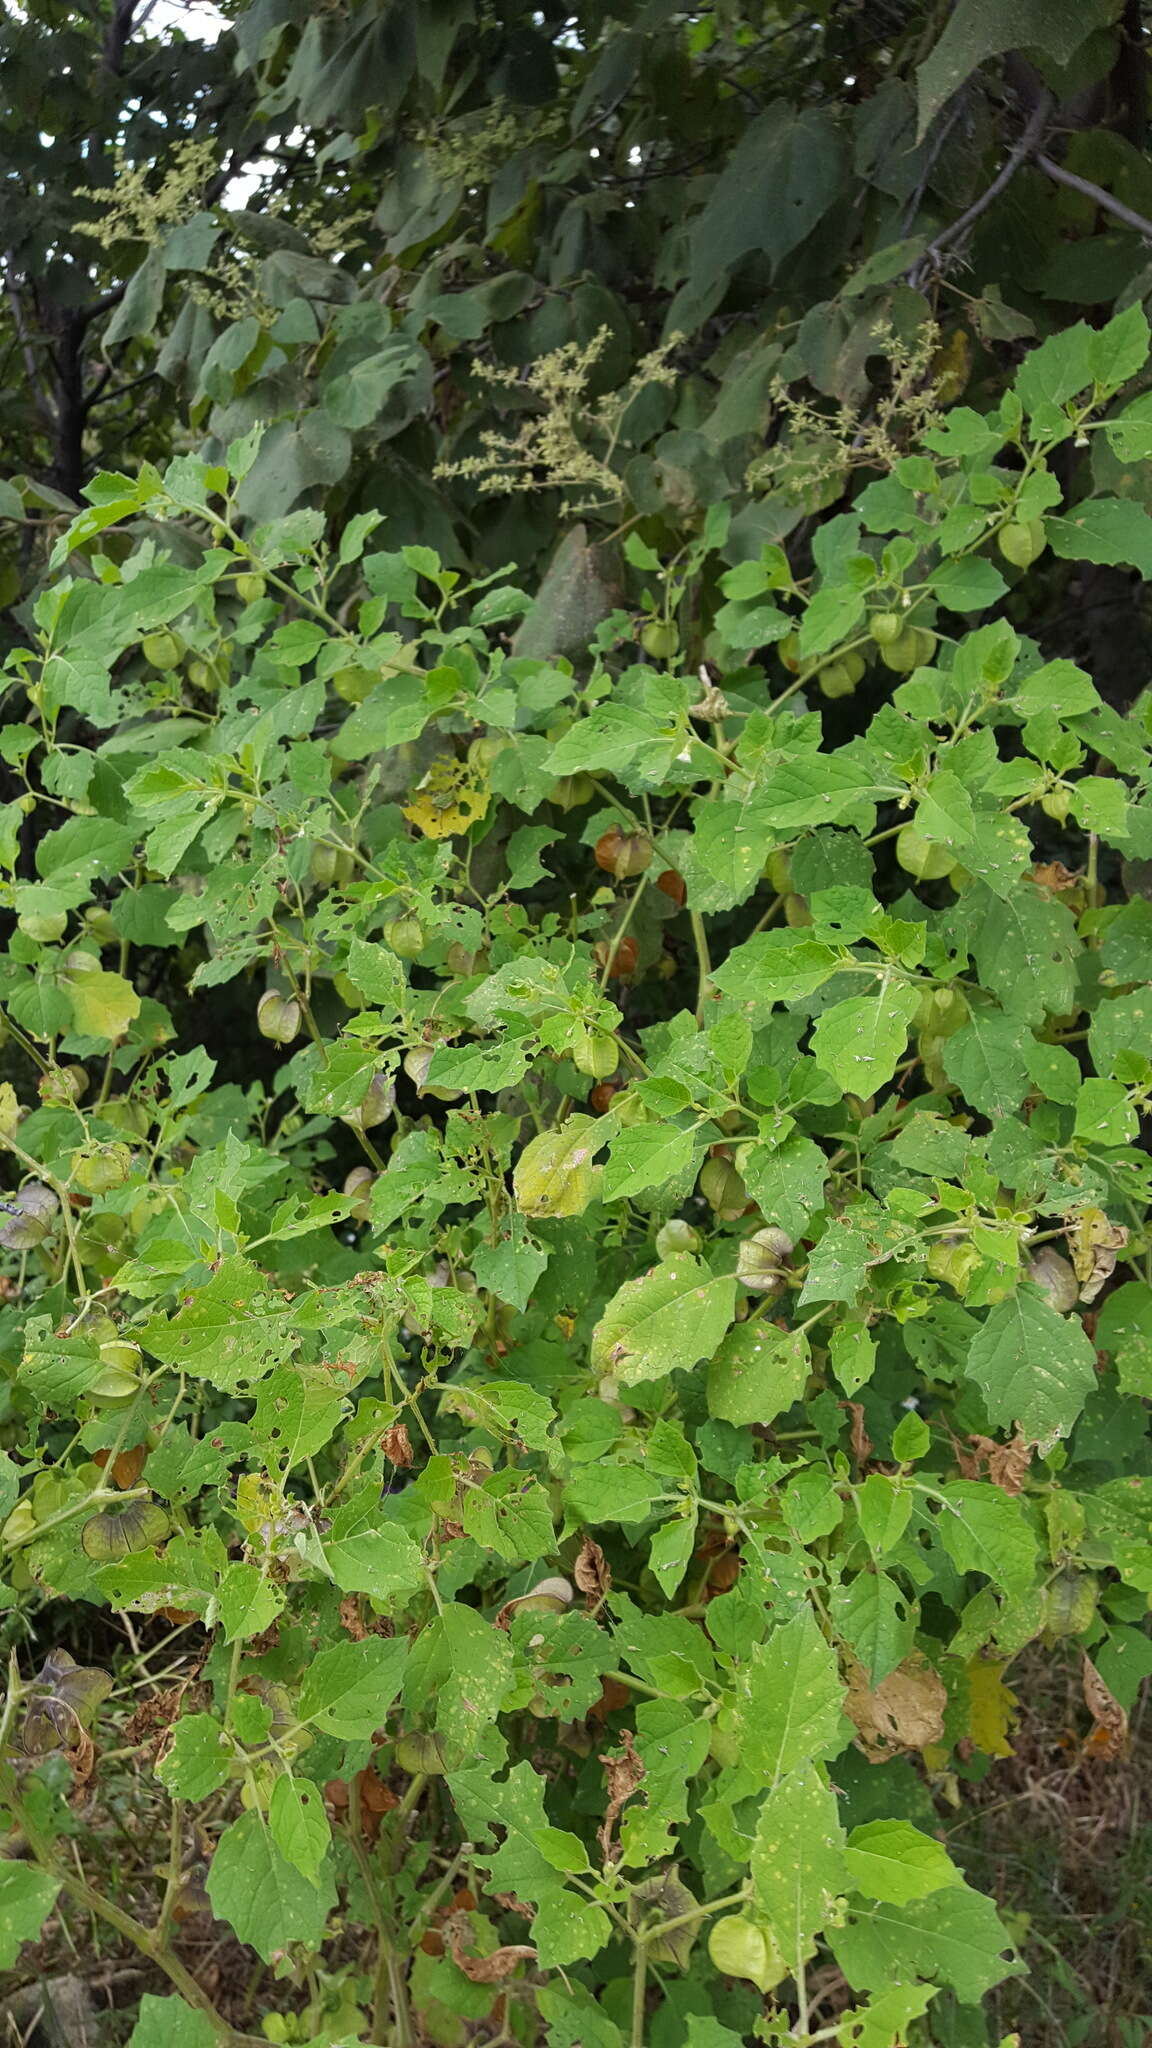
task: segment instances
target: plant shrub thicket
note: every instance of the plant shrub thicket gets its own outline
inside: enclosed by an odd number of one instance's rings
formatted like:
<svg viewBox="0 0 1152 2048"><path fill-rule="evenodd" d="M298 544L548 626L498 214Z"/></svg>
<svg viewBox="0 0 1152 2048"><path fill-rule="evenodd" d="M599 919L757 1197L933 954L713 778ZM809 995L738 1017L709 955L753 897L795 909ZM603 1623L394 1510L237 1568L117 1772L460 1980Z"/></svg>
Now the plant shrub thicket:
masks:
<svg viewBox="0 0 1152 2048"><path fill-rule="evenodd" d="M0 1795L25 1854L0 1865L0 1965L55 1925L104 1919L155 1971L134 2015L134 2048L240 2039L722 2048L746 2040L883 2047L982 2040L981 2000L1017 1963L1008 1929L939 1839L935 1794L957 1800L1008 1746L1012 1658L1036 1639L1083 1650L1087 1742L1116 1758L1149 1652L1142 1624L1152 1586L1152 1294L1142 1118L1152 1087L1151 721L1103 703L1091 676L1013 629L1014 596L1043 558L1144 566L1152 521L1136 502L1099 497L1063 511L1057 465L1091 436L1123 464L1152 457L1152 400L1123 396L1149 354L1137 306L1095 331L1077 325L1032 350L993 413L955 407L800 547L725 565L723 506L670 565L632 524L625 598L577 662L515 652L531 597L502 574L470 584L423 545L375 549L370 513L327 542L318 511L245 525L234 509L260 442L92 484L9 670L0 842L14 927L0 979L13 1081L0 1087L5 1246L1 1492L8 1675ZM112 1610L177 1671L136 1740L171 1809L151 1897L120 1898L72 1855L78 1810L99 1818L116 1672L68 1650L98 1610ZM265 1969L263 2007L225 2010L186 1965L180 1928L200 1905ZM221 1019L243 1005L266 1046L265 1079L219 1081Z"/></svg>

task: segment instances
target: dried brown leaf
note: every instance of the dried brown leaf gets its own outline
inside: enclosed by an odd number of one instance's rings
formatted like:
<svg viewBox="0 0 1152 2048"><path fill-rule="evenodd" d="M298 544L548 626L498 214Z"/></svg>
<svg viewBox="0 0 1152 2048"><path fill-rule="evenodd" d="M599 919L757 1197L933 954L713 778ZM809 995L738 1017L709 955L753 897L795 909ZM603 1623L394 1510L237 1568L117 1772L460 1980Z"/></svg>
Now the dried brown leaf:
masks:
<svg viewBox="0 0 1152 2048"><path fill-rule="evenodd" d="M624 1730L621 1735L622 1749L619 1753L602 1757L602 1763L607 1779L609 1801L604 1820L597 1834L606 1860L612 1860L617 1851L613 1850L611 1838L617 1818L625 1805L638 1789L645 1776L645 1767L635 1749L632 1731Z"/></svg>
<svg viewBox="0 0 1152 2048"><path fill-rule="evenodd" d="M611 1588L611 1574L601 1547L586 1535L573 1568L573 1578L578 1589L587 1596L593 1606L598 1606Z"/></svg>
<svg viewBox="0 0 1152 2048"><path fill-rule="evenodd" d="M1088 1655L1083 1653L1081 1662L1083 1695L1094 1722L1093 1736L1089 1738L1093 1755L1103 1760L1115 1761L1126 1752L1128 1739L1128 1716L1124 1708L1111 1692Z"/></svg>
<svg viewBox="0 0 1152 2048"><path fill-rule="evenodd" d="M942 1738L947 1697L945 1685L923 1656L915 1652L874 1688L869 1686L864 1668L855 1662L847 1672L848 1688L844 1709L857 1728L860 1744L871 1761L880 1761L902 1750L924 1749Z"/></svg>

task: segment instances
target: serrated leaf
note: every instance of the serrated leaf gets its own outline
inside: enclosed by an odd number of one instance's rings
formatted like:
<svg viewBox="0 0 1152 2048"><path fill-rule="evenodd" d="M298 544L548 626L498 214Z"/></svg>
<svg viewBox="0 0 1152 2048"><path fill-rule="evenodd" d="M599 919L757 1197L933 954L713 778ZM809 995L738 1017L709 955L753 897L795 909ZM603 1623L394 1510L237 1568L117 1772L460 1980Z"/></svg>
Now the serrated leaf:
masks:
<svg viewBox="0 0 1152 2048"><path fill-rule="evenodd" d="M629 1199L653 1187L675 1181L692 1165L700 1146L694 1133L671 1124L642 1124L624 1130L613 1139L608 1159L603 1170L600 1191L601 1199L607 1202Z"/></svg>
<svg viewBox="0 0 1152 2048"><path fill-rule="evenodd" d="M856 1827L849 1836L844 1856L854 1888L869 1898L902 1906L946 1887L961 1885L964 1877L941 1844L904 1820L880 1820Z"/></svg>
<svg viewBox="0 0 1152 2048"><path fill-rule="evenodd" d="M986 1115L997 1118L1007 1117L1021 1104L1028 1090L1029 1074L1024 1048L1032 1041L1023 1021L990 1009L974 1011L968 1023L946 1041L940 1058L949 1078L959 1087L966 1101Z"/></svg>
<svg viewBox="0 0 1152 2048"><path fill-rule="evenodd" d="M69 974L65 986L71 1010L73 1031L78 1035L106 1041L117 1041L140 1013L141 999L131 984L122 975L104 970Z"/></svg>
<svg viewBox="0 0 1152 2048"><path fill-rule="evenodd" d="M312 1883L318 1882L320 1869L331 1842L331 1831L320 1786L285 1772L275 1779L269 1804L268 1825L281 1856Z"/></svg>
<svg viewBox="0 0 1152 2048"><path fill-rule="evenodd" d="M1020 1500L984 1482L961 1481L948 1484L941 1492L937 1526L942 1544L959 1572L978 1571L1010 1593L1022 1593L1032 1584L1038 1553L1037 1540Z"/></svg>
<svg viewBox="0 0 1152 2048"><path fill-rule="evenodd" d="M179 1995L159 1996L145 1992L140 1999L139 2015L128 2042L128 2048L215 2048L219 2036L206 2014L191 2007Z"/></svg>
<svg viewBox="0 0 1152 2048"><path fill-rule="evenodd" d="M168 1744L156 1767L156 1775L171 1796L196 1802L205 1799L224 1785L231 1775L231 1750L219 1721L207 1712L183 1716L174 1724Z"/></svg>
<svg viewBox="0 0 1152 2048"><path fill-rule="evenodd" d="M723 1339L708 1368L707 1395L709 1414L733 1425L768 1424L801 1397L810 1372L810 1352L807 1337L801 1332L782 1331L766 1320L736 1324Z"/></svg>
<svg viewBox="0 0 1152 2048"><path fill-rule="evenodd" d="M290 1942L299 1941L313 1951L320 1945L329 1912L336 1903L336 1893L330 1870L315 1885L286 1860L274 1841L264 1816L256 1811L243 1813L227 1827L217 1844L205 1882L215 1915L229 1924L240 1941L249 1944L266 1963Z"/></svg>
<svg viewBox="0 0 1152 2048"><path fill-rule="evenodd" d="M811 1763L801 1763L770 1791L761 1809L750 1859L751 1890L757 1911L769 1924L784 1956L791 1960L803 1957L809 1939L825 1927L836 1900L848 1882L844 1856L844 1834L839 1820L835 1795Z"/></svg>
<svg viewBox="0 0 1152 2048"><path fill-rule="evenodd" d="M592 1335L591 1362L593 1371L614 1376L622 1386L662 1378L677 1367L688 1368L711 1356L732 1321L737 1284L733 1275L714 1275L703 1262L686 1253L662 1263L640 1278L623 1284L609 1302Z"/></svg>
<svg viewBox="0 0 1152 2048"><path fill-rule="evenodd" d="M1047 1444L1069 1433L1096 1381L1094 1348L1077 1317L1061 1315L1038 1288L1025 1281L1010 1297L992 1306L969 1351L965 1372L981 1389L990 1420L995 1426L1016 1426L1026 1438Z"/></svg>
<svg viewBox="0 0 1152 2048"><path fill-rule="evenodd" d="M14 1967L22 1945L37 1938L60 1890L60 1883L32 1865L17 1860L2 1860L0 1864L0 1967L6 1970Z"/></svg>
<svg viewBox="0 0 1152 2048"><path fill-rule="evenodd" d="M823 1012L812 1034L811 1049L813 1058L845 1091L867 1096L891 1079L906 1048L909 1026L919 1006L920 996L915 987L889 982L872 995L850 998Z"/></svg>
<svg viewBox="0 0 1152 2048"><path fill-rule="evenodd" d="M371 1634L358 1642L341 1642L313 1656L308 1666L297 1706L300 1721L314 1723L328 1733L347 1739L365 1739L381 1726L403 1683L408 1647L404 1636L387 1639Z"/></svg>
<svg viewBox="0 0 1152 2048"><path fill-rule="evenodd" d="M846 1925L829 1933L829 1943L842 1969L854 1986L879 1990L920 1976L952 1987L964 2005L976 2005L996 1983L1021 1968L1013 1959L1010 1939L991 1900L965 1886L950 1885L924 1899L901 1906L879 1902L866 1912L853 1912Z"/></svg>
<svg viewBox="0 0 1152 2048"><path fill-rule="evenodd" d="M765 1643L754 1646L737 1708L742 1761L773 1785L806 1759L832 1757L838 1753L845 1739L841 1708L844 1692L835 1653L825 1638L808 1607L776 1629Z"/></svg>

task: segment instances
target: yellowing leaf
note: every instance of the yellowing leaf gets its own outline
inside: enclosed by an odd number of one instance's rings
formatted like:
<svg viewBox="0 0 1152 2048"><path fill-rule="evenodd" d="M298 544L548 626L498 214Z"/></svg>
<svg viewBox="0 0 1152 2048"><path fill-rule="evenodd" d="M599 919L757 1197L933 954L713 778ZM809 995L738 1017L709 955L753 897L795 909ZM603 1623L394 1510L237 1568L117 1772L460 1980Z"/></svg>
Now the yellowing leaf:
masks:
<svg viewBox="0 0 1152 2048"><path fill-rule="evenodd" d="M477 783L466 766L451 759L435 760L419 785L410 803L403 807L403 814L426 838L439 839L466 831L472 824L486 815L491 799L491 789Z"/></svg>
<svg viewBox="0 0 1152 2048"><path fill-rule="evenodd" d="M90 972L70 972L66 985L68 998L71 1005L73 1027L77 1035L115 1041L123 1036L129 1025L140 1013L141 999L126 978L113 972L98 969Z"/></svg>
<svg viewBox="0 0 1152 2048"><path fill-rule="evenodd" d="M521 1215L542 1218L580 1215L595 1195L600 1172L591 1162L607 1134L598 1120L574 1114L556 1131L546 1132L531 1140L518 1159L512 1178L516 1203Z"/></svg>
<svg viewBox="0 0 1152 2048"><path fill-rule="evenodd" d="M977 1656L967 1666L970 1700L968 1733L977 1748L987 1756L1008 1757L1015 1754L1006 1736L1018 1704L1017 1696L1003 1683L1004 1664Z"/></svg>

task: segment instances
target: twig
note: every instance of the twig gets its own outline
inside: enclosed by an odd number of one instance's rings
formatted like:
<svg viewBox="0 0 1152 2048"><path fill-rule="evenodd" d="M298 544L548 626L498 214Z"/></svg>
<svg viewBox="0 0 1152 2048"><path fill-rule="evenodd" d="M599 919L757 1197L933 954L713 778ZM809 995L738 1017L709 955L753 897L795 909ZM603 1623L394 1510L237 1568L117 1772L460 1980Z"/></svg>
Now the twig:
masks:
<svg viewBox="0 0 1152 2048"><path fill-rule="evenodd" d="M1131 208L1098 185L1067 169L1040 152L1035 158L1036 165L1055 182L1062 184L1088 198L1123 224L1133 229L1147 241L1152 242L1152 221Z"/></svg>
<svg viewBox="0 0 1152 2048"><path fill-rule="evenodd" d="M1052 95L1044 92L1037 101L1025 128L992 183L954 222L941 231L909 274L909 283L923 282L937 269L943 252L962 238L1007 186L1023 163L1037 152L1052 103ZM1038 156L1037 161L1046 166L1047 159Z"/></svg>

